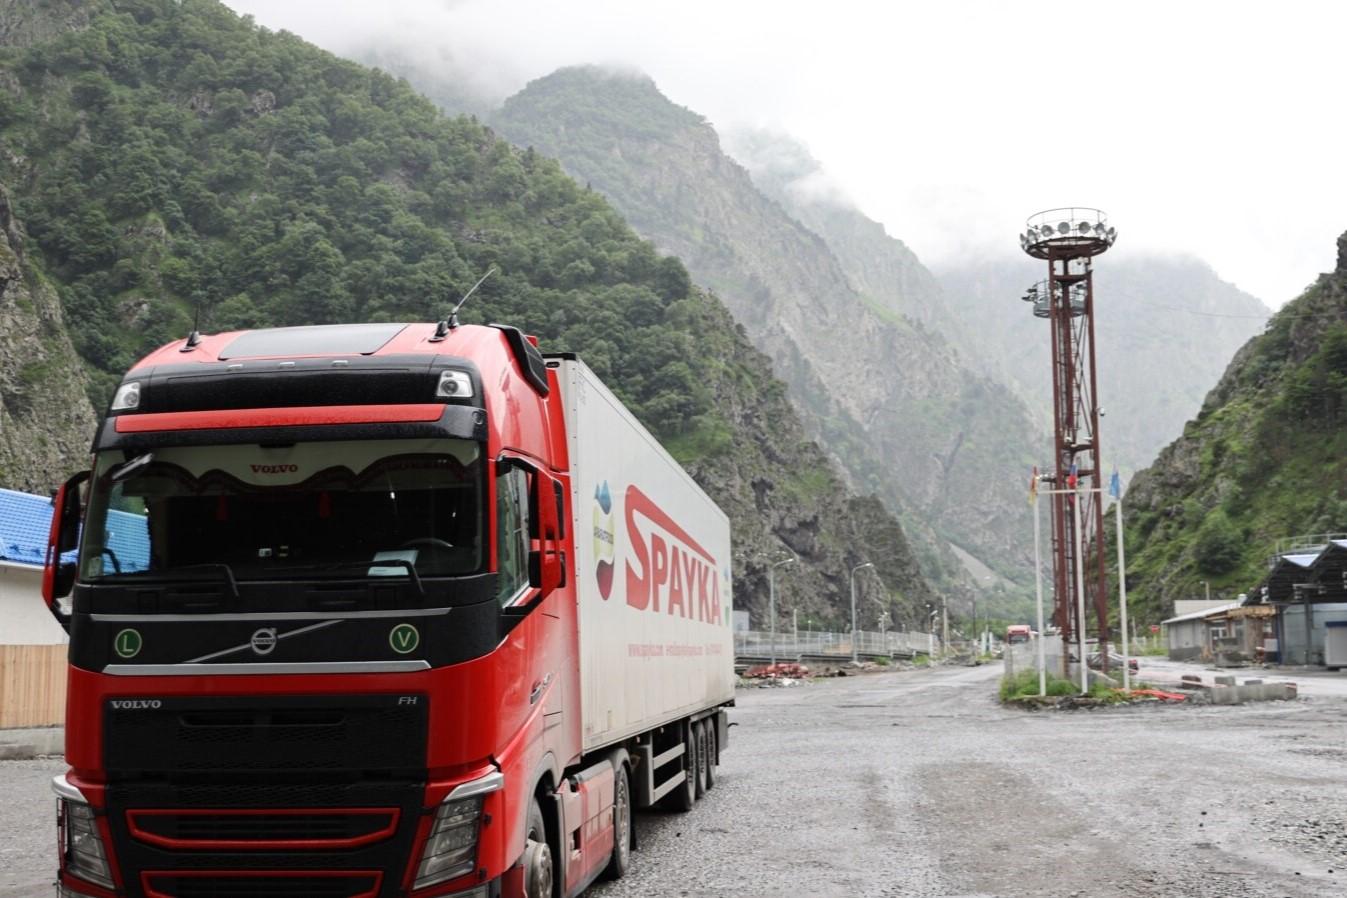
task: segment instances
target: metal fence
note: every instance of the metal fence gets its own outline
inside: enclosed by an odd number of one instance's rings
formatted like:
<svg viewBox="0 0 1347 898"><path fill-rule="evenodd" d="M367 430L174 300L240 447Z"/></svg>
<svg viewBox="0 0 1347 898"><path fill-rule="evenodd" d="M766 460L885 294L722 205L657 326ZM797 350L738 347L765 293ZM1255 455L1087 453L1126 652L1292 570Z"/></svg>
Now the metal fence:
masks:
<svg viewBox="0 0 1347 898"><path fill-rule="evenodd" d="M774 636L768 631L750 631L735 632L735 655L741 659L769 659L774 656L779 660L802 660L808 658L850 658L853 652L852 634L844 632L811 631L799 633L779 632ZM858 657L911 657L917 654L934 654L941 650L940 638L928 633L862 631L856 634L855 647Z"/></svg>

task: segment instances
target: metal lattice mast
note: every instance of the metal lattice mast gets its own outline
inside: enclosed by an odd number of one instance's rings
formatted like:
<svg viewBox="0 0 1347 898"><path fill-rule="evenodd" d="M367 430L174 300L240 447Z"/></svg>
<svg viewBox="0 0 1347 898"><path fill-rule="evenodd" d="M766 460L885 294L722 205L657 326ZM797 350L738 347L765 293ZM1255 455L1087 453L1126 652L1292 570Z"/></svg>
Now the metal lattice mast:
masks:
<svg viewBox="0 0 1347 898"><path fill-rule="evenodd" d="M1033 314L1049 321L1051 337L1054 423L1054 472L1049 476L1059 489L1081 488L1079 493L1052 495L1054 622L1068 646L1077 632L1087 629L1087 621L1077 620L1077 567L1081 567L1085 606L1094 606L1102 653L1109 640L1106 556L1102 498L1105 478L1101 468L1094 338L1092 259L1112 246L1117 234L1099 209L1065 208L1045 211L1032 216L1019 240L1025 253L1049 263L1049 278L1029 288L1023 299L1033 303ZM1075 557L1074 510L1071 503L1080 502L1082 558Z"/></svg>

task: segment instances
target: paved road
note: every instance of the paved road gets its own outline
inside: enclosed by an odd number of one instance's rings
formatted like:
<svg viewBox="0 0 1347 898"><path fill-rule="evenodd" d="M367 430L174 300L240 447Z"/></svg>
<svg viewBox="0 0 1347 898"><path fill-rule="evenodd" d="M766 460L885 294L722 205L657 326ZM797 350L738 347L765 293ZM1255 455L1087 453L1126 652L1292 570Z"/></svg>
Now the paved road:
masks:
<svg viewBox="0 0 1347 898"><path fill-rule="evenodd" d="M829 680L798 688L742 691L718 786L689 815L653 814L638 816L639 848L629 877L594 889L594 898L744 898L896 896L1052 896L1056 898L1326 898L1347 893L1347 701L1329 688L1295 702L1195 708L1153 707L1065 713L1004 711L994 701L997 667L922 670ZM48 778L61 769L60 761L0 762L0 896L49 896L53 827Z"/></svg>

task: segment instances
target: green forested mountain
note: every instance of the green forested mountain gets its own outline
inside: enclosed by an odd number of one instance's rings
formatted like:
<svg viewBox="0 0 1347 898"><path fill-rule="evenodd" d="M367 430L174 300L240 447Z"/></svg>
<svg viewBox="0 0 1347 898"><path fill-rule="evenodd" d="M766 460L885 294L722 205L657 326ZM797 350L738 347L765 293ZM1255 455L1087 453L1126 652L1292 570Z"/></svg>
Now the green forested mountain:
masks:
<svg viewBox="0 0 1347 898"><path fill-rule="evenodd" d="M1104 464L1119 467L1126 476L1152 462L1157 454L1197 412L1238 348L1262 329L1271 313L1261 301L1219 278L1209 266L1193 257L1132 253L1126 249L1127 232L1123 229L1120 247L1095 260L1095 330L1099 403L1105 414L1100 426ZM1049 430L1053 416L1049 328L1020 298L1028 287L1047 277L1045 262L1007 253L938 272L948 307L965 322L964 337L978 359L1019 394Z"/></svg>
<svg viewBox="0 0 1347 898"><path fill-rule="evenodd" d="M783 581L784 606L840 621L830 603L842 598L848 564L873 559L893 593L890 611L899 620L929 593L897 524L847 492L827 458L808 441L769 368L715 297L693 286L683 263L640 239L602 197L572 180L539 152L515 149L472 120L447 118L403 82L313 48L294 35L261 30L213 0L5 0L0 8L0 182L9 187L16 235L26 229L24 270L58 295L66 327L52 314L44 319L57 348L67 332L89 372L89 394L100 408L117 376L140 354L191 329L197 315L203 330L361 320L425 320L437 315L492 264L500 270L465 307L465 320L509 320L539 335L545 347L577 350L686 464L734 519L740 605L760 610L765 598L763 558L790 546L804 562ZM0 365L29 349L0 333Z"/></svg>
<svg viewBox="0 0 1347 898"><path fill-rule="evenodd" d="M902 514L911 534L930 534L923 560L925 570L949 584L970 579L957 551L996 588L1006 588L1004 577L1030 579L1032 544L1026 537L1022 476L1032 462L1033 431L1022 403L1000 384L971 372L948 342L905 312L901 286L888 282L889 272L848 265L867 256L865 249L840 259L827 240L757 188L746 170L722 152L717 134L702 117L667 100L647 77L576 67L534 81L491 116L491 124L516 143L556 156L567 170L608 197L640 233L685 261L695 279L716 289L757 346L769 355L811 430L845 466L854 482L877 492ZM933 281L912 258L911 279Z"/></svg>
<svg viewBox="0 0 1347 898"><path fill-rule="evenodd" d="M1172 613L1172 600L1202 595L1201 581L1210 581L1213 596L1233 599L1261 581L1278 539L1299 535L1347 531L1347 233L1338 240L1338 267L1277 313L1263 332L1242 347L1183 435L1164 449L1152 466L1137 475L1126 493L1129 595L1136 598L1143 619L1158 620Z"/></svg>

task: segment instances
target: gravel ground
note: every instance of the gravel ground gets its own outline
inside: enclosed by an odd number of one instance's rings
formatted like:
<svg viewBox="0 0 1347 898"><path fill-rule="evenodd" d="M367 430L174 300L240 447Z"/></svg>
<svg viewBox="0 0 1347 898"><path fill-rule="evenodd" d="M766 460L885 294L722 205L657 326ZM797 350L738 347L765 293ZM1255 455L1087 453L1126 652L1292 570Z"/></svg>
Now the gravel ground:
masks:
<svg viewBox="0 0 1347 898"><path fill-rule="evenodd" d="M743 898L897 896L1052 896L1056 898L1336 898L1347 893L1347 696L1340 677L1314 683L1295 702L1193 707L1152 706L1063 713L1004 710L993 699L999 667L907 671L827 680L794 688L742 690L717 785L689 814L639 814L633 868L625 880L594 887L593 898ZM54 823L48 780L64 768L59 760L0 762L0 896L50 896ZM1142 678L1161 680L1166 670L1148 670L1144 659Z"/></svg>
<svg viewBox="0 0 1347 898"><path fill-rule="evenodd" d="M1347 699L1335 695L1340 679L1295 702L1196 707L1150 706L1064 713L1003 710L993 699L999 667L937 669L829 680L793 689L743 690L717 787L689 814L638 817L639 848L629 877L593 890L595 898L694 896L998 896L1222 898L1338 898L1347 892ZM1142 678L1162 679L1147 667Z"/></svg>
<svg viewBox="0 0 1347 898"><path fill-rule="evenodd" d="M49 787L52 777L65 771L66 767L62 758L0 762L0 895L9 898L52 897L56 869L55 798Z"/></svg>

